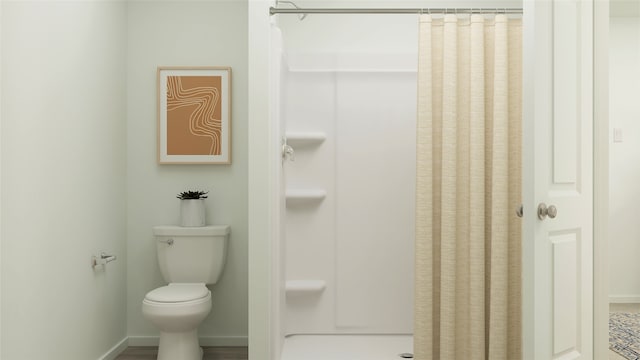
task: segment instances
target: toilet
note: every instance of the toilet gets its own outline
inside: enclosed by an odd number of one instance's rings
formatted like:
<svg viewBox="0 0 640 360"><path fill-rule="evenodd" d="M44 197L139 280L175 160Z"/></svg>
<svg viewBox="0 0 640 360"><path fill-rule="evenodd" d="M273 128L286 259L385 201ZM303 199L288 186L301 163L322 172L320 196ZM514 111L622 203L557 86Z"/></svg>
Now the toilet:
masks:
<svg viewBox="0 0 640 360"><path fill-rule="evenodd" d="M202 350L199 344L197 330L199 325L208 315L212 306L211 293L206 284L214 285L219 279L225 264L226 250L230 229L227 225L198 227L164 226L153 227L159 266L162 275L168 285L157 288L147 293L142 304L143 315L160 330L160 339L157 360L202 360Z"/></svg>

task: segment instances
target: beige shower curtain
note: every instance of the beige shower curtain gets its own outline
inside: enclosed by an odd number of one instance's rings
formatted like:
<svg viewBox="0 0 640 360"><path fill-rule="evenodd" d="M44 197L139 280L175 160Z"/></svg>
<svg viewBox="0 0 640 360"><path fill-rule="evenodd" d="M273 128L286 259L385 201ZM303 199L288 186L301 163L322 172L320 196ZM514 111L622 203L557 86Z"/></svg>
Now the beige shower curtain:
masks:
<svg viewBox="0 0 640 360"><path fill-rule="evenodd" d="M498 14L491 20L482 15L461 16L449 14L438 20L426 14L420 17L419 82L417 150L416 265L416 289L414 351L416 360L438 359L445 360L469 359L512 360L521 359L521 223L514 210L521 204L521 89L522 49L521 20Z"/></svg>

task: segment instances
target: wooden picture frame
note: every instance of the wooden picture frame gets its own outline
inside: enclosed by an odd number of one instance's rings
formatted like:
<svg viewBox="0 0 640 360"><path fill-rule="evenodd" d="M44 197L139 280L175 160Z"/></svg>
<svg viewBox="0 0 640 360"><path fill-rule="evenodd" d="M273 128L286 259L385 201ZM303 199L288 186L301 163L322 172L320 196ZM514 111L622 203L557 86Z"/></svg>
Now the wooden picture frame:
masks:
<svg viewBox="0 0 640 360"><path fill-rule="evenodd" d="M231 164L231 67L157 67L158 110L158 164Z"/></svg>

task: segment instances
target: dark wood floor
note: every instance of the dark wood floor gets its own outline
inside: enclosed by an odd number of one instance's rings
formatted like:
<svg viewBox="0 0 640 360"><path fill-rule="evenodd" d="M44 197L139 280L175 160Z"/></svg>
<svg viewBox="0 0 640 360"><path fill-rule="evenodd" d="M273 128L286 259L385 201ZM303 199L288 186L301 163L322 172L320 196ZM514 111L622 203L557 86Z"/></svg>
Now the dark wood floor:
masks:
<svg viewBox="0 0 640 360"><path fill-rule="evenodd" d="M248 347L203 347L204 353L203 360L248 360ZM115 360L155 360L157 356L157 347L128 347L125 351L118 356Z"/></svg>

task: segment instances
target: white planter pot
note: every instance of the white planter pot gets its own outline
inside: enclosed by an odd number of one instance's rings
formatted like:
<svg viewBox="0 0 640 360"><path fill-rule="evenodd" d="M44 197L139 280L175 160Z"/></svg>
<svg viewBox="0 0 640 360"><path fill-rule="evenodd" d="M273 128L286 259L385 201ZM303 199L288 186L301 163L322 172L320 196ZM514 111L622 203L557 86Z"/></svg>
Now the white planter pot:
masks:
<svg viewBox="0 0 640 360"><path fill-rule="evenodd" d="M181 226L186 227L198 227L205 226L205 206L204 199L190 199L186 200L181 200Z"/></svg>

